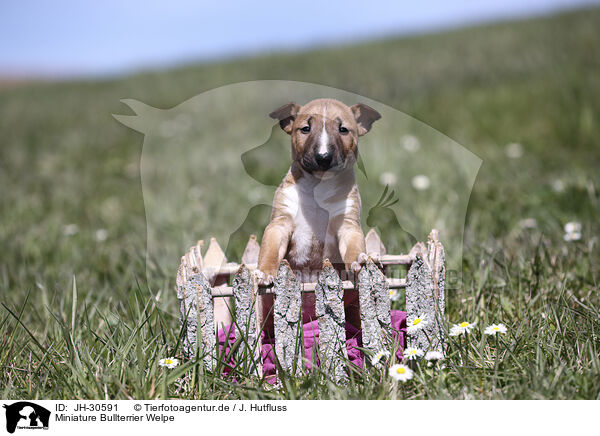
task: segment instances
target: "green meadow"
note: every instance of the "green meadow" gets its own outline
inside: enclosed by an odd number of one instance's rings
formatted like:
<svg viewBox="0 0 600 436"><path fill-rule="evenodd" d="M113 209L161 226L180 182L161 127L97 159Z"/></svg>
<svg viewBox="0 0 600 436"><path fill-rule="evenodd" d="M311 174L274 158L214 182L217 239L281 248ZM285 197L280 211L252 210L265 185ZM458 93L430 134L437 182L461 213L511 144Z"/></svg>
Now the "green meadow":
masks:
<svg viewBox="0 0 600 436"><path fill-rule="evenodd" d="M599 288L600 174L600 9L587 9L557 15L295 53L278 53L96 80L2 84L0 96L0 397L8 399L167 399L600 399L600 303ZM346 386L335 386L317 371L300 377L285 377L277 389L249 375L243 366L232 371L238 381L205 372L200 361L182 359L178 301L175 290L175 269L147 262L147 220L140 164L145 137L115 120L111 114L132 114L120 99L135 99L166 110L202 93L229 84L266 79L315 83L361 95L408 115L464 146L482 160L466 210L462 252L457 261L463 277L459 285L447 291L447 323L476 322L476 327L467 335L449 338L448 355L441 368L415 363L413 380L398 383L375 369L355 374ZM237 197L247 198L246 184L236 184L236 192L199 214L198 230L185 235L170 229L178 244L186 248L221 223L209 221L215 206L223 216L236 213ZM486 325L503 322L508 331L495 337L483 334ZM159 365L160 358L177 356L182 363L172 370ZM209 159L229 161L225 150L215 147ZM565 234L565 223L580 222L581 230ZM267 224L256 218L257 234ZM209 191L223 186L203 186ZM169 260L176 267L178 255Z"/></svg>

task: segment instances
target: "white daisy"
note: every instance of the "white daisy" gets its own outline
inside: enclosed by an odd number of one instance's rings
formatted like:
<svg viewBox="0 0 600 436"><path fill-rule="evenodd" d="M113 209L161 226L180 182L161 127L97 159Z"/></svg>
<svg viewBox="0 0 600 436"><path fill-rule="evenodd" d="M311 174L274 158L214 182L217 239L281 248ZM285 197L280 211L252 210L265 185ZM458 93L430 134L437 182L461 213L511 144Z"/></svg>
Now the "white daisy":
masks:
<svg viewBox="0 0 600 436"><path fill-rule="evenodd" d="M436 350L431 350L433 351L428 351L425 355L425 360L430 361L434 361L443 360L444 357L442 353Z"/></svg>
<svg viewBox="0 0 600 436"><path fill-rule="evenodd" d="M395 185L397 182L397 178L395 174L391 172L384 172L380 175L379 180L380 184L384 186L389 185Z"/></svg>
<svg viewBox="0 0 600 436"><path fill-rule="evenodd" d="M450 329L449 336L457 336L461 334L463 332L455 325Z"/></svg>
<svg viewBox="0 0 600 436"><path fill-rule="evenodd" d="M417 175L413 177L411 182L414 189L421 191L423 190L427 190L430 186L430 180L428 176L424 175Z"/></svg>
<svg viewBox="0 0 600 436"><path fill-rule="evenodd" d="M427 318L425 314L409 318L407 322L407 332L410 333L420 330L425 327L428 323L428 322Z"/></svg>
<svg viewBox="0 0 600 436"><path fill-rule="evenodd" d="M65 236L72 236L78 233L79 232L79 228L77 224L69 224L64 226L63 225L62 231Z"/></svg>
<svg viewBox="0 0 600 436"><path fill-rule="evenodd" d="M457 336L461 334L468 334L473 329L476 324L474 321L474 323L470 323L465 321L459 324L454 324L450 330L449 336Z"/></svg>
<svg viewBox="0 0 600 436"><path fill-rule="evenodd" d="M390 355L390 352L386 350L381 350L371 357L371 362L373 366L377 365L381 360L382 358Z"/></svg>
<svg viewBox="0 0 600 436"><path fill-rule="evenodd" d="M507 156L512 159L517 159L523 156L523 148L521 144L517 143L511 143L506 146L505 151Z"/></svg>
<svg viewBox="0 0 600 436"><path fill-rule="evenodd" d="M527 218L519 221L519 226L523 229L533 229L537 228L537 220L534 218Z"/></svg>
<svg viewBox="0 0 600 436"><path fill-rule="evenodd" d="M401 296L397 289L389 289L389 296L391 301L397 301L400 297Z"/></svg>
<svg viewBox="0 0 600 436"><path fill-rule="evenodd" d="M565 235L563 237L564 240L568 242L575 241L577 241L581 239L581 233L579 232L573 232L571 233L565 233Z"/></svg>
<svg viewBox="0 0 600 436"><path fill-rule="evenodd" d="M95 238L98 242L102 242L106 240L108 236L108 231L105 229L97 229L95 233Z"/></svg>
<svg viewBox="0 0 600 436"><path fill-rule="evenodd" d="M177 359L173 357L168 357L170 358L164 358L159 361L159 365L162 366L166 367L170 369L175 368L179 363L178 359Z"/></svg>
<svg viewBox="0 0 600 436"><path fill-rule="evenodd" d="M420 147L420 142L418 138L412 135L407 134L403 136L400 140L402 145L405 150L412 153L413 152L417 151Z"/></svg>
<svg viewBox="0 0 600 436"><path fill-rule="evenodd" d="M505 325L503 324L493 324L489 326L484 330L484 334L489 335L496 335L496 333L506 333L507 329Z"/></svg>
<svg viewBox="0 0 600 436"><path fill-rule="evenodd" d="M568 222L564 225L564 229L565 233L581 232L582 227L580 222L571 221L573 222Z"/></svg>
<svg viewBox="0 0 600 436"><path fill-rule="evenodd" d="M568 242L572 241L576 241L581 239L581 231L582 227L580 222L567 222L564 227L565 234L563 239Z"/></svg>
<svg viewBox="0 0 600 436"><path fill-rule="evenodd" d="M557 179L552 182L552 189L556 192L563 192L565 189L565 184L563 180Z"/></svg>
<svg viewBox="0 0 600 436"><path fill-rule="evenodd" d="M389 368L389 376L393 378L396 381L400 381L405 382L413 377L413 371L405 365L400 364L396 364Z"/></svg>
<svg viewBox="0 0 600 436"><path fill-rule="evenodd" d="M403 357L409 360L413 360L422 357L424 354L423 350L416 348L413 347L409 347L405 349L403 353Z"/></svg>

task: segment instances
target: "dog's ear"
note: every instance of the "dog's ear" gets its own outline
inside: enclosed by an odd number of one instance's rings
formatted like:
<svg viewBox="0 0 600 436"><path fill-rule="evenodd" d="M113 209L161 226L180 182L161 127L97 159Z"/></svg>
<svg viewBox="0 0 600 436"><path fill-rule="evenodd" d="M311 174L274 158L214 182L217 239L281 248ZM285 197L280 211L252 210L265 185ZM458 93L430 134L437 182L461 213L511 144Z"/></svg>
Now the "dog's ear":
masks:
<svg viewBox="0 0 600 436"><path fill-rule="evenodd" d="M277 109L269 114L271 118L279 120L280 127L287 133L291 134L292 129L292 125L300 108L300 106L295 103L291 102Z"/></svg>
<svg viewBox="0 0 600 436"><path fill-rule="evenodd" d="M350 106L353 113L358 126L358 135L361 136L365 134L370 130L373 123L377 120L381 118L381 115L375 110L367 105L360 103Z"/></svg>

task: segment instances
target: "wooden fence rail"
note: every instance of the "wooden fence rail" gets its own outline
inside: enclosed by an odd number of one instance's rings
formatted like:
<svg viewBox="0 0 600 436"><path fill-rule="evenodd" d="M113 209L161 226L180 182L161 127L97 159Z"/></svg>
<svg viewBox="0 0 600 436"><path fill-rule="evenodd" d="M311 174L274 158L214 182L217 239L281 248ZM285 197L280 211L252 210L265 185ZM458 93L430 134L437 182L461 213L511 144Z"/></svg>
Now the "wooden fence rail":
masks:
<svg viewBox="0 0 600 436"><path fill-rule="evenodd" d="M338 383L347 379L347 359L343 297L346 290L358 290L363 347L374 354L390 346L391 329L390 308L390 289L405 288L407 320L409 324L417 317L425 320L421 329L409 329L407 346L444 353L445 265L444 249L438 238L437 229L430 233L427 244L417 242L408 255L388 255L377 233L373 229L366 235L367 251L376 255L374 260L369 258L354 281L342 280L327 259L315 283L300 283L286 261L281 262L275 282L269 286L259 286L255 274L260 247L255 237L251 235L240 264L228 263L222 250L213 237L206 252L202 255L203 242L199 241L182 257L176 280L184 338L183 343L185 356L192 358L198 351L207 370L214 371L217 361L216 329L223 326L215 326L214 305L220 300L234 300L233 310L236 340L242 338L235 352L235 359L246 361L257 376L262 375L259 294L274 294L275 355L283 371L294 374L303 369L302 313L302 293L314 292L319 330L319 359L322 369ZM384 271L392 265L404 265L408 267L407 278L386 278ZM370 359L364 358L365 364L370 366Z"/></svg>

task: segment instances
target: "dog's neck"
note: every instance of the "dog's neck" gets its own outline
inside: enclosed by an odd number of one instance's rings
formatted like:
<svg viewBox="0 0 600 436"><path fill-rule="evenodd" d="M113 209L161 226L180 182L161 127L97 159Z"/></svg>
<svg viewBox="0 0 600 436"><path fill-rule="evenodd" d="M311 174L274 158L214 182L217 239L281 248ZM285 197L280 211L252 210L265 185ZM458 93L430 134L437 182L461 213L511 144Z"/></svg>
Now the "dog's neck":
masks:
<svg viewBox="0 0 600 436"><path fill-rule="evenodd" d="M339 171L329 171L309 172L303 169L299 163L294 162L291 167L290 171L294 181L304 192L314 192L316 188L320 191L328 191L333 192L338 191L340 187L352 187L356 182L353 164Z"/></svg>

